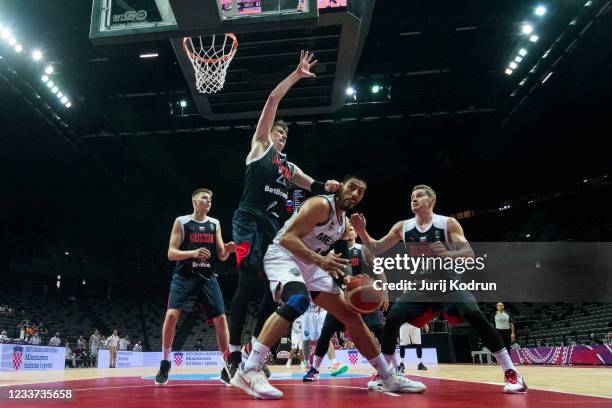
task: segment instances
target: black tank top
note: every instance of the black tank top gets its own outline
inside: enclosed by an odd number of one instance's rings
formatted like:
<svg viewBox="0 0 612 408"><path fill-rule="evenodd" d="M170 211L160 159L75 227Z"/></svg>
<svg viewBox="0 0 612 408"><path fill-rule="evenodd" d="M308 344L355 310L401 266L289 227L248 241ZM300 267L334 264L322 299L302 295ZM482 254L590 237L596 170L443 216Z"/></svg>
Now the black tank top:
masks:
<svg viewBox="0 0 612 408"><path fill-rule="evenodd" d="M362 245L355 243L349 250L349 259L351 263L352 275L355 276L361 274L362 262Z"/></svg>
<svg viewBox="0 0 612 408"><path fill-rule="evenodd" d="M244 180L244 186L240 204L269 213L278 218L286 211L285 207L288 196L288 187L289 181L295 175L297 168L294 164L288 161L285 154L276 151L272 144L264 154L255 160L247 161L246 170Z"/></svg>
<svg viewBox="0 0 612 408"><path fill-rule="evenodd" d="M177 261L175 265L175 272L189 275L193 274L205 277L209 277L216 274L214 270L217 258L216 247L216 232L219 225L219 221L211 217L207 217L205 221L196 221L192 219L190 215L177 217L183 228L183 239L179 248L183 251L195 250L203 247L207 248L211 254L210 258L203 260L193 258Z"/></svg>

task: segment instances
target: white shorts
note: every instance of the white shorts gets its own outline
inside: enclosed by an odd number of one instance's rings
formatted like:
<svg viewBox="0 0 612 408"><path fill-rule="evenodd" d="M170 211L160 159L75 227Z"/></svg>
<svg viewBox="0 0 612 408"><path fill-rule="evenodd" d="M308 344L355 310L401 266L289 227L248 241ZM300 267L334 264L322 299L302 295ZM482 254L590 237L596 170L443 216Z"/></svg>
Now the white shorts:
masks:
<svg viewBox="0 0 612 408"><path fill-rule="evenodd" d="M309 291L313 291L333 293L341 293L341 290L328 273L317 266L312 264L308 264L298 259L278 244L273 243L269 246L264 258L264 269L270 283L270 287L275 301L280 302L280 298L284 285L290 282L300 282L304 283Z"/></svg>
<svg viewBox="0 0 612 408"><path fill-rule="evenodd" d="M302 336L303 340L317 341L319 339L325 318L327 313L324 309L320 309L320 312L317 313L312 311L311 312L312 308L308 308L310 309L303 315L304 319L303 326L303 332Z"/></svg>
<svg viewBox="0 0 612 408"><path fill-rule="evenodd" d="M421 329L417 327L411 325L405 322L400 328L400 346L411 345L421 345Z"/></svg>

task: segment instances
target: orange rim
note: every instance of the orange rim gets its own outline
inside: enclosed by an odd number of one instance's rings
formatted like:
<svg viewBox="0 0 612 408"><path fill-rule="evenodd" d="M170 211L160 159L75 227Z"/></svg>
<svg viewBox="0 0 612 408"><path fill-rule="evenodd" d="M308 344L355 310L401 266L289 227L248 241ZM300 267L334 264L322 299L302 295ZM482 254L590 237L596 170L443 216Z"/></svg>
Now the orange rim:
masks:
<svg viewBox="0 0 612 408"><path fill-rule="evenodd" d="M233 42L232 44L232 48L229 54L226 55L221 58L203 58L198 55L192 53L189 49L187 42L193 37L184 37L183 42L183 47L185 52L186 52L190 59L194 60L195 59L207 64L212 63L220 62L224 62L233 57L237 50L238 46L238 42L237 38L234 33L226 33L225 36L231 38Z"/></svg>

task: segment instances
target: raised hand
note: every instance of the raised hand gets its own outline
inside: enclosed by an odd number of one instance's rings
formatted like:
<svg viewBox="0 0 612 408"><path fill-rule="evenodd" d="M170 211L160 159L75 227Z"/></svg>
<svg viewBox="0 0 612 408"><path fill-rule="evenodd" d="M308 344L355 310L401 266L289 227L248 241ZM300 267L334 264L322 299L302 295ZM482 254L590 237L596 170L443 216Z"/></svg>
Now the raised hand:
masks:
<svg viewBox="0 0 612 408"><path fill-rule="evenodd" d="M325 189L327 192L334 193L339 189L340 185L340 184L338 181L334 180L327 180L325 184Z"/></svg>
<svg viewBox="0 0 612 408"><path fill-rule="evenodd" d="M318 61L316 59L313 62L314 54L307 51L302 50L301 52L300 61L296 69L296 73L298 74L300 78L314 78L317 76L312 72L310 72L311 68L316 65Z"/></svg>
<svg viewBox="0 0 612 408"><path fill-rule="evenodd" d="M367 221L362 213L353 213L350 218L350 222L353 227L358 234L363 232L364 231L365 231Z"/></svg>
<svg viewBox="0 0 612 408"><path fill-rule="evenodd" d="M225 251L228 255L235 252L236 246L235 242L231 241L227 243L225 243L224 247Z"/></svg>

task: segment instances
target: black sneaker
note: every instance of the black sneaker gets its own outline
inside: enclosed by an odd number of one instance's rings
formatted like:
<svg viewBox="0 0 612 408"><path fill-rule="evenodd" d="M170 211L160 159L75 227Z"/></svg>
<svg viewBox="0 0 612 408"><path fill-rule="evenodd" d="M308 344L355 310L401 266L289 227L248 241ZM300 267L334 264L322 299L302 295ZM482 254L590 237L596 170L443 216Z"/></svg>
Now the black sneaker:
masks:
<svg viewBox="0 0 612 408"><path fill-rule="evenodd" d="M231 386L230 382L231 380L229 369L227 365L224 362L220 377L221 382L222 382L227 386Z"/></svg>
<svg viewBox="0 0 612 408"><path fill-rule="evenodd" d="M168 383L168 376L171 366L171 362L167 360L162 360L160 364L160 368L156 376L155 380L155 384L158 385L164 385Z"/></svg>
<svg viewBox="0 0 612 408"><path fill-rule="evenodd" d="M403 361L397 368L397 372L403 374L405 371L405 367Z"/></svg>
<svg viewBox="0 0 612 408"><path fill-rule="evenodd" d="M230 381L234 376L239 367L242 360L242 355L241 351L235 351L230 353L229 362L229 375ZM223 376L222 379L223 381Z"/></svg>
<svg viewBox="0 0 612 408"><path fill-rule="evenodd" d="M419 363L417 368L419 369L417 370L428 370L426 366L425 367L423 363Z"/></svg>

